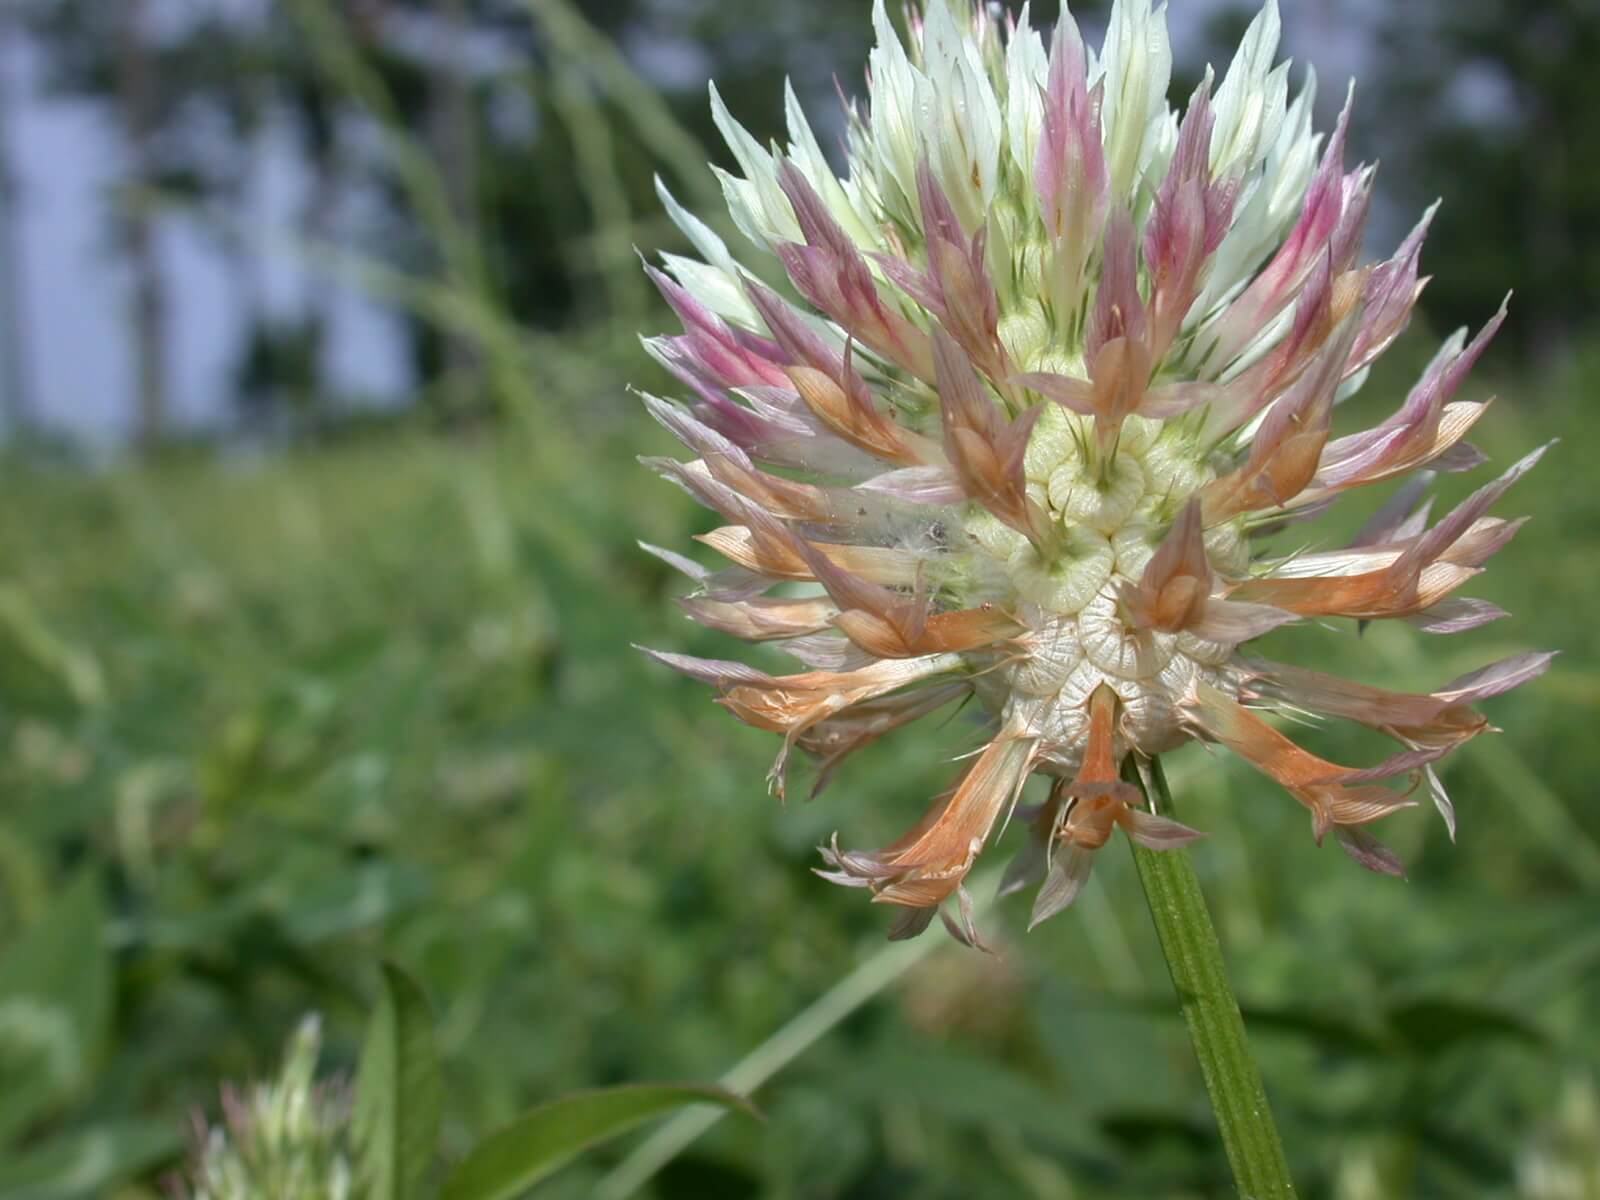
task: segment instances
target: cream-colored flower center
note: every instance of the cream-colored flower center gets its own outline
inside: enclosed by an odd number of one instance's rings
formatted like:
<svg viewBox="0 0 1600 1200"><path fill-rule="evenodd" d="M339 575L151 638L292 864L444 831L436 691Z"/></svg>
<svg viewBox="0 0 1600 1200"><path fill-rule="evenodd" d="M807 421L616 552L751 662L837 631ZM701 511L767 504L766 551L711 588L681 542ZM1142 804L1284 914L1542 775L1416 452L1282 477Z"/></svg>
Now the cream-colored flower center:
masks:
<svg viewBox="0 0 1600 1200"><path fill-rule="evenodd" d="M996 713L1018 720L1040 738L1046 755L1065 768L1076 764L1088 727L1087 701L1099 685L1108 684L1121 700L1121 735L1145 753L1156 754L1182 743L1176 704L1198 679L1225 687L1223 668L1235 647L1182 633L1134 629L1126 623L1119 597L1125 585L1136 584L1178 509L1217 472L1172 430L1135 415L1125 423L1114 456L1102 466L1092 462L1093 423L1051 404L1036 425L1024 462L1029 493L1059 531L1059 542L1043 553L1024 536L983 511L973 512L963 530L975 553L995 563L1008 584L1015 613L1028 627L1019 653L979 680L979 694ZM1210 562L1226 575L1244 572L1250 551L1237 521L1207 531L1206 542Z"/></svg>

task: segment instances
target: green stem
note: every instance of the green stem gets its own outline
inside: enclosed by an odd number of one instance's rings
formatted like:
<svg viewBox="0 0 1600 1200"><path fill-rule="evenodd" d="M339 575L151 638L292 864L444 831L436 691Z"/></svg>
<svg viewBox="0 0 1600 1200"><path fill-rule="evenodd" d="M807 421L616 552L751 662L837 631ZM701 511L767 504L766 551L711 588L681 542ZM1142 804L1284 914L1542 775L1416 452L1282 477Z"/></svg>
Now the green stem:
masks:
<svg viewBox="0 0 1600 1200"><path fill-rule="evenodd" d="M1250 1051L1238 1003L1228 983L1222 953L1189 853L1181 849L1155 851L1133 844L1136 864L1240 1196L1250 1200L1293 1200L1295 1194L1282 1147L1258 1069ZM1171 816L1172 798L1159 761L1150 764L1155 788L1155 811ZM1144 785L1131 770L1129 780Z"/></svg>

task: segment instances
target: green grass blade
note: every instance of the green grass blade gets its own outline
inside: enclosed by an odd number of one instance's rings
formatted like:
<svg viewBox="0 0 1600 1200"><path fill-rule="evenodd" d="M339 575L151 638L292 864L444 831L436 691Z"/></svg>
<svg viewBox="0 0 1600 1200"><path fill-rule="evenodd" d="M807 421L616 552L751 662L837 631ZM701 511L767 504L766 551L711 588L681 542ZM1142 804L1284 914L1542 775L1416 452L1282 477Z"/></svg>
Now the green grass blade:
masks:
<svg viewBox="0 0 1600 1200"><path fill-rule="evenodd" d="M619 1135L656 1116L690 1105L709 1104L758 1116L746 1100L730 1092L708 1085L628 1085L575 1093L534 1108L481 1142L447 1179L443 1192L444 1200L510 1200L522 1194L588 1148Z"/></svg>
<svg viewBox="0 0 1600 1200"><path fill-rule="evenodd" d="M422 1183L433 1160L441 1114L442 1090L430 1008L418 985L396 967L385 963L382 996L369 1026L358 1070L355 1119L361 1172L372 1200L412 1200L422 1195Z"/></svg>

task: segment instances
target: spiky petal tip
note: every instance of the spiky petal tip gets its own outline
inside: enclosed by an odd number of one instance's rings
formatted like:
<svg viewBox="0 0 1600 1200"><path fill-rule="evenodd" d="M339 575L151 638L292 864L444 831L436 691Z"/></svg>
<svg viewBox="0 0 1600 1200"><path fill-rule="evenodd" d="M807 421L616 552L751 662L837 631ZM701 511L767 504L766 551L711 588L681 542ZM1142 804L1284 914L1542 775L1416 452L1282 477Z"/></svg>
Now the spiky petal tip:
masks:
<svg viewBox="0 0 1600 1200"><path fill-rule="evenodd" d="M1434 763L1488 725L1469 705L1539 675L1550 656L1520 654L1428 694L1398 694L1258 658L1245 647L1268 630L1318 617L1406 621L1430 633L1459 633L1504 614L1457 592L1520 527L1487 510L1544 452L1536 451L1433 525L1419 486L1407 485L1346 548L1288 555L1266 548L1264 537L1364 486L1470 468L1483 458L1462 440L1487 405L1456 396L1505 312L1471 338L1452 336L1394 414L1369 431L1333 437L1334 411L1409 320L1429 212L1386 262L1358 261L1375 171L1344 163L1350 103L1320 153L1312 128L1313 74L1291 98L1288 63L1275 63L1280 17L1268 0L1219 83L1208 69L1181 117L1166 105L1171 62L1164 12L1145 0L1116 0L1102 50L1091 54L1065 11L1050 38L987 7L931 0L902 42L877 0L865 104L847 108L847 170L835 174L790 89L787 147L765 149L711 96L741 174L719 172L733 221L756 254L774 258L793 286L788 296L753 281L720 238L660 189L670 214L704 261L671 256L653 276L684 328L645 344L693 394L686 407L648 396L649 411L691 450L691 460L651 463L727 522L701 539L732 563L716 572L660 550L697 582L684 610L703 626L782 648L807 669L778 677L738 663L656 655L717 689L724 708L785 740L771 779L780 792L793 747L822 760L819 788L853 750L962 698L975 697L991 731L956 783L904 837L874 852L824 848L825 877L906 909L892 936L919 933L948 899L947 926L974 942L964 879L1034 773L1054 780L1002 890L1039 882L1035 922L1068 905L1114 831L1162 849L1199 834L1143 807L1121 767L1198 738L1229 747L1282 785L1360 864L1385 873L1402 869L1365 826L1413 800L1382 781L1418 775L1454 833L1456 820ZM1368 769L1336 765L1299 748L1257 712L1276 707L1352 720L1391 735L1401 751Z"/></svg>

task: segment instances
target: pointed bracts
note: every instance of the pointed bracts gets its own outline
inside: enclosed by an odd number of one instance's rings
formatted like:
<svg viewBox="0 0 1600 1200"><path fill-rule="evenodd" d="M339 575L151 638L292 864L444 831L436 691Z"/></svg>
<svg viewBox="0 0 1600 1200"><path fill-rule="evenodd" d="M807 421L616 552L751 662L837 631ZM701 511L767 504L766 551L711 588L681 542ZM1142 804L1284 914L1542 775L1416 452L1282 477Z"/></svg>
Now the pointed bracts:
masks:
<svg viewBox="0 0 1600 1200"><path fill-rule="evenodd" d="M1312 129L1313 76L1292 96L1275 3L1262 9L1220 81L1208 67L1180 115L1166 106L1172 65L1163 9L1146 0L1114 0L1104 45L1091 52L1067 11L1047 37L969 0L926 0L904 41L877 0L865 100L848 106L842 175L826 158L791 88L785 92L788 143L763 147L712 94L713 113L738 169L717 172L750 264L659 188L669 215L698 253L647 269L683 330L645 343L684 388L686 403L643 398L688 456L644 460L722 519L698 539L727 562L717 569L647 546L694 582L681 607L694 622L793 658L792 673L652 651L660 661L710 686L735 717L783 738L770 782L782 794L795 750L817 761L816 792L854 751L910 722L959 707L981 725L955 782L905 835L876 851L826 846L822 875L902 910L890 936L915 936L939 914L957 938L976 945L966 878L1015 811L1026 841L1001 890L1035 886L1034 923L1072 903L1100 851L1118 833L1157 850L1183 845L1200 834L1149 809L1133 783L1153 757L1196 739L1228 747L1304 806L1319 842L1330 835L1362 866L1397 875L1403 868L1368 827L1426 793L1456 830L1438 760L1490 726L1473 706L1543 673L1549 655L1517 654L1430 692L1391 692L1263 657L1251 644L1272 630L1284 656L1337 620L1401 620L1429 634L1462 633L1506 614L1464 591L1522 524L1490 511L1545 451L1536 450L1436 520L1425 492L1435 473L1471 470L1483 457L1463 439L1488 408L1463 386L1506 314L1450 338L1392 414L1367 431L1342 428L1338 406L1406 326L1419 293L1429 210L1387 259L1360 262L1376 171L1347 161L1351 99L1324 141ZM1356 722L1392 738L1397 752L1377 764L1343 766L1308 752L1279 729L1278 713ZM1355 492L1407 477L1346 546L1272 549L1268 538ZM1018 807L1024 783L1044 775L1043 799Z"/></svg>

